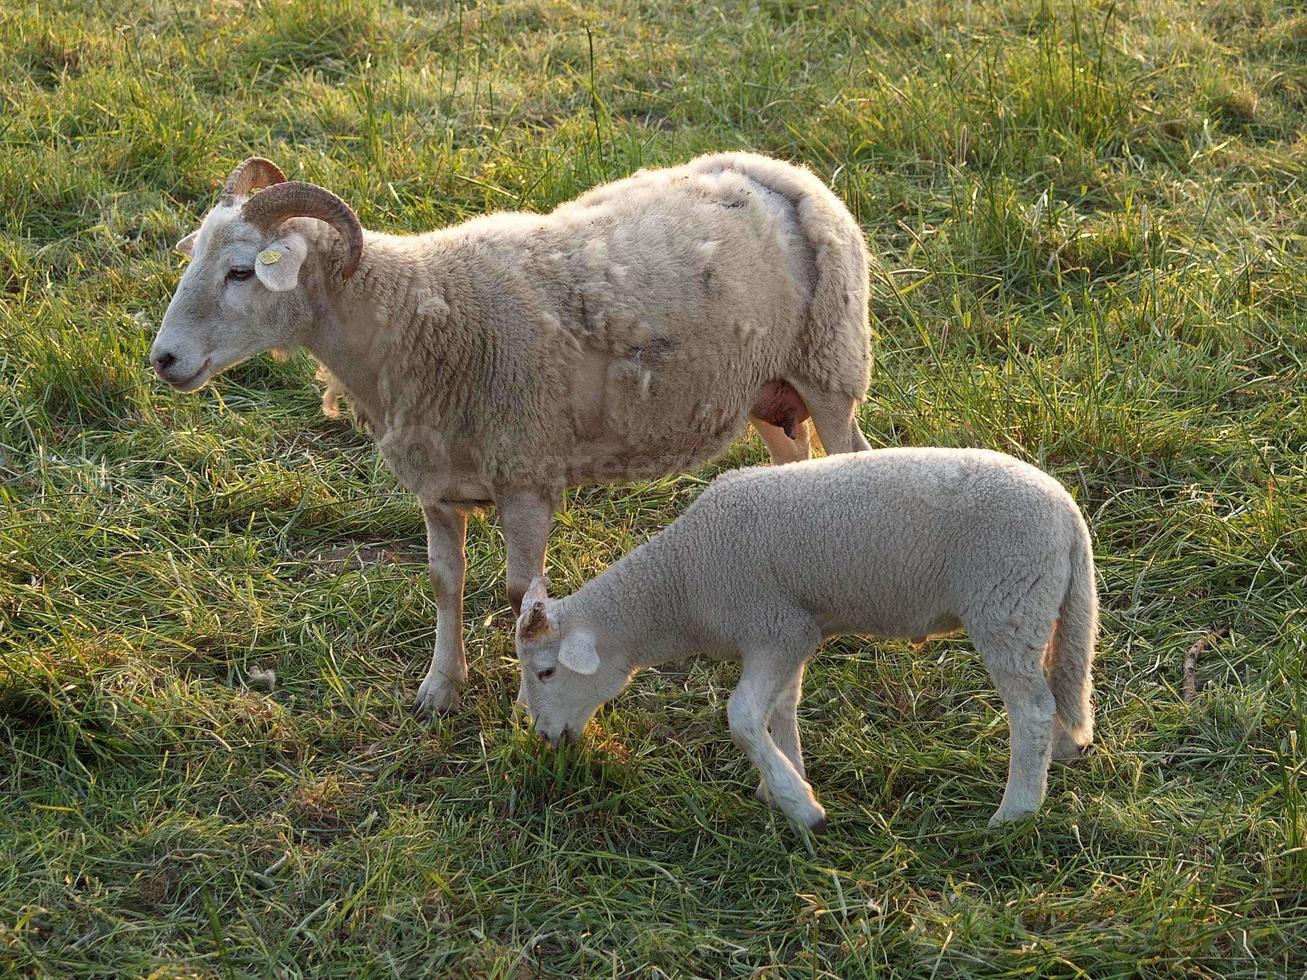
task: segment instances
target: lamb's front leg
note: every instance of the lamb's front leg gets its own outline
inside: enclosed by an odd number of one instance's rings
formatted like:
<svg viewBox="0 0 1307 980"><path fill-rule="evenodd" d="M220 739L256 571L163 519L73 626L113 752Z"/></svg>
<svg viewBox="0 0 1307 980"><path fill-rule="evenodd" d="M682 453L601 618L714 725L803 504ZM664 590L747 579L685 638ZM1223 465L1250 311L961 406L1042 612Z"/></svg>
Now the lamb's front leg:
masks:
<svg viewBox="0 0 1307 980"><path fill-rule="evenodd" d="M768 724L772 737L778 748L791 762L800 776L806 778L801 742L797 721L797 708L802 695L803 666L801 665L790 682L784 686L777 696L770 712ZM755 798L764 803L772 803L765 781L761 781L755 792Z"/></svg>
<svg viewBox="0 0 1307 980"><path fill-rule="evenodd" d="M819 834L826 829L825 811L817 801L809 785L791 760L780 750L767 728L768 715L782 692L796 682L795 668L781 665L792 662L788 656L752 651L745 657L740 682L728 701L728 720L732 738L757 766L772 801L792 820Z"/></svg>
<svg viewBox="0 0 1307 980"><path fill-rule="evenodd" d="M519 613L522 599L532 580L543 572L552 515L555 508L554 500L543 495L525 492L503 496L497 503L507 554L507 591L514 614ZM524 688L520 686L516 701L525 705Z"/></svg>
<svg viewBox="0 0 1307 980"><path fill-rule="evenodd" d="M463 596L466 571L465 541L466 537L466 515L452 507L436 504L423 506L428 539L428 557L430 577L437 604L437 631L435 647L429 670L419 689L415 707L419 712L440 713L451 711L457 706L460 693L467 680L467 667L464 649L462 624Z"/></svg>

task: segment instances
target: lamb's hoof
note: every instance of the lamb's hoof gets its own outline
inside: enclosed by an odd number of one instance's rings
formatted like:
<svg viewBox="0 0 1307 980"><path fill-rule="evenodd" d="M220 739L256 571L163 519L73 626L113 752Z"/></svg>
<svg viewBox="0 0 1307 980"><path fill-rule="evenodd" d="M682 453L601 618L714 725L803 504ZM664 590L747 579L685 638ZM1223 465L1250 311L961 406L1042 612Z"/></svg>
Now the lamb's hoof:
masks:
<svg viewBox="0 0 1307 980"><path fill-rule="evenodd" d="M460 700L460 689L442 676L425 679L419 689L414 705L414 712L421 716L431 716L451 713L457 708Z"/></svg>
<svg viewBox="0 0 1307 980"><path fill-rule="evenodd" d="M787 815L792 822L805 828L813 834L819 835L825 832L827 825L827 819L825 809L819 804L814 801L809 803L805 803L791 810Z"/></svg>
<svg viewBox="0 0 1307 980"><path fill-rule="evenodd" d="M1031 809L1014 809L1010 811L1006 811L1001 808L989 819L987 827L992 830L1016 822L1032 815L1035 811Z"/></svg>
<svg viewBox="0 0 1307 980"><path fill-rule="evenodd" d="M756 801L769 806L773 803L765 782L760 782L755 790L753 795Z"/></svg>

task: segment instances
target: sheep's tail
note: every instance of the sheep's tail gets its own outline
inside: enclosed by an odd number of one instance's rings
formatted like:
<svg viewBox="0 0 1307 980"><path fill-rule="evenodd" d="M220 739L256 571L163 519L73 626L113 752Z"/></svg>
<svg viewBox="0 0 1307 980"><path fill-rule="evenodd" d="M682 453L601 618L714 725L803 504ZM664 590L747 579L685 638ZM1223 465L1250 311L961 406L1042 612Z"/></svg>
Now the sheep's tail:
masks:
<svg viewBox="0 0 1307 980"><path fill-rule="evenodd" d="M869 314L869 273L870 257L862 231L847 209L822 185L823 194L809 193L802 198L796 208L801 228L815 250L817 275L809 308L808 325L810 350L824 354L823 363L812 370L829 388L861 401L866 395L872 367ZM855 420L854 427L859 442L863 438Z"/></svg>
<svg viewBox="0 0 1307 980"><path fill-rule="evenodd" d="M750 153L721 153L697 159L689 165L702 173L733 169L790 201L800 229L813 251L816 279L812 285L805 347L809 354L808 370L822 387L862 400L866 396L872 367L869 318L870 266L873 261L860 226L846 207L822 180L806 168Z"/></svg>
<svg viewBox="0 0 1307 980"><path fill-rule="evenodd" d="M1098 626L1097 599L1094 568L1087 530L1081 525L1076 542L1073 546L1070 579L1060 608L1058 621L1053 633L1049 655L1048 682L1054 697L1057 712L1067 732L1079 747L1088 745L1093 735L1092 683L1091 672Z"/></svg>

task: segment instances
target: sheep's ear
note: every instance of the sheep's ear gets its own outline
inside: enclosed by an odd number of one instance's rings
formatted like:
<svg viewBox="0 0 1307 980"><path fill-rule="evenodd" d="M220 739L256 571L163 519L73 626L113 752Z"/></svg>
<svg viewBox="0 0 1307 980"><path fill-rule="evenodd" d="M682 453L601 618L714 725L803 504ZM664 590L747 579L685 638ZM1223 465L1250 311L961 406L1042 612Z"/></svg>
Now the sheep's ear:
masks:
<svg viewBox="0 0 1307 980"><path fill-rule="evenodd" d="M278 292L291 290L297 285L300 268L307 254L307 244L302 235L292 233L269 244L257 255L255 262L255 273L262 284L270 290Z"/></svg>
<svg viewBox="0 0 1307 980"><path fill-rule="evenodd" d="M579 674L592 675L601 667L594 637L591 633L582 630L571 634L564 638L559 648L558 663Z"/></svg>
<svg viewBox="0 0 1307 980"><path fill-rule="evenodd" d="M175 248L177 252L188 258L193 256L194 245L199 232L192 232L177 242Z"/></svg>

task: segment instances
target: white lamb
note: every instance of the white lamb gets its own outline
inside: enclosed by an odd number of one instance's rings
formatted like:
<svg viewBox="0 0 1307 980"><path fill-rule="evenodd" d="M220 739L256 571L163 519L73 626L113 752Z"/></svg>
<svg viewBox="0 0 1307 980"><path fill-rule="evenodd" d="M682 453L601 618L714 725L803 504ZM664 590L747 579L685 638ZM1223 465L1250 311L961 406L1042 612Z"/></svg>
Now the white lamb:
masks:
<svg viewBox="0 0 1307 980"><path fill-rule="evenodd" d="M516 629L524 696L537 731L552 743L582 733L598 707L624 689L636 670L697 653L741 661L741 677L727 704L730 734L763 774L758 797L773 800L790 819L817 832L825 829L825 813L805 778L796 714L805 664L825 638L844 632L919 639L965 627L983 659L1009 713L1011 753L1007 787L991 826L1035 812L1044 798L1050 756L1065 760L1081 754L1092 740L1091 668L1097 625L1095 575L1088 529L1073 499L1054 478L1010 456L985 450L885 449L781 466L734 471L721 476L673 523L565 599L548 599L543 577L532 582Z"/></svg>
<svg viewBox="0 0 1307 980"><path fill-rule="evenodd" d="M808 416L829 453L868 448L854 420L869 377L868 256L861 230L843 205L810 171L753 154L720 154L604 185L548 214L496 214L425 235L397 236L365 231L348 204L320 186L289 180L269 161L251 157L230 176L218 205L178 247L191 258L150 353L158 375L181 391L194 391L231 365L269 348L306 348L330 373L325 406L343 389L369 424L389 467L422 504L438 616L434 656L418 695L419 708L451 709L468 675L461 632L467 510L493 503L499 510L508 552L508 592L515 608L531 579L542 572L550 519L568 485L629 480L682 471L719 454L750 419L778 462L808 457Z"/></svg>

